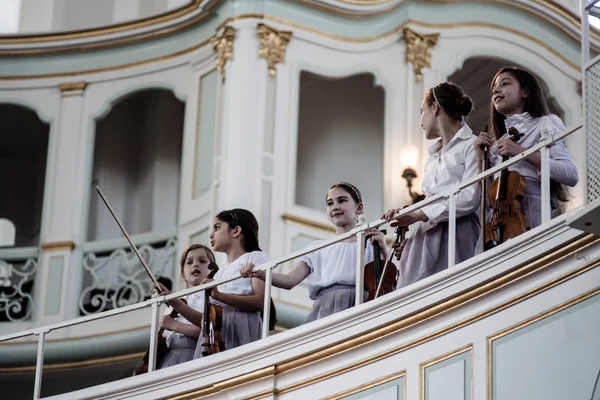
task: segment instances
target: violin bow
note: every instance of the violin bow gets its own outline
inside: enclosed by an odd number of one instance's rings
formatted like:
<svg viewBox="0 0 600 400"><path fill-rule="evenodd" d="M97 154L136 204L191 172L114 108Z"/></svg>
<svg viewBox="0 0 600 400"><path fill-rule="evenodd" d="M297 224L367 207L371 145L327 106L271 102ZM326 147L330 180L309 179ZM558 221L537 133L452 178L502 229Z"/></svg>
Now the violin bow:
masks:
<svg viewBox="0 0 600 400"><path fill-rule="evenodd" d="M487 182L488 178L486 178L481 181L482 183L482 194L480 208L481 233L482 237L481 244L482 242L482 251L485 251L485 231L486 221L485 223L486 215L486 209L487 187ZM482 145L481 149L483 152L483 162L482 168L484 173L488 168L488 150L486 146ZM488 133L488 125L485 125L484 132Z"/></svg>
<svg viewBox="0 0 600 400"><path fill-rule="evenodd" d="M132 249L142 264L155 286L157 293L159 287L159 283L154 275L139 252L137 248L133 243L129 235L118 217L107 199L102 191L99 186L96 186L96 190L105 204L121 230L129 243Z"/></svg>

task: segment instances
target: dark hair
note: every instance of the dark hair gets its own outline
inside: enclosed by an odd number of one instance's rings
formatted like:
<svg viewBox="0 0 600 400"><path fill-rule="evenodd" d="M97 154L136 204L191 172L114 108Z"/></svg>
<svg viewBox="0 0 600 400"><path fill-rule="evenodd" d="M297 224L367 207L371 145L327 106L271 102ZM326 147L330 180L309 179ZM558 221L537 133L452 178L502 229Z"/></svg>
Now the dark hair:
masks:
<svg viewBox="0 0 600 400"><path fill-rule="evenodd" d="M243 247L246 252L261 251L258 242L258 230L259 228L258 223L254 215L248 210L236 208L238 209L225 210L219 213L216 218L228 224L230 229L240 226L244 238Z"/></svg>
<svg viewBox="0 0 600 400"><path fill-rule="evenodd" d="M503 73L508 73L515 78L528 95L525 99L523 107L523 112L527 112L534 118L545 116L550 114L544 94L534 75L524 69L514 66L508 66L500 69L495 75L491 83L491 90L493 91L496 80ZM493 99L490 102L490 121L491 131L497 139L503 136L506 132L505 121L506 117L495 109ZM551 193L555 195L559 202L569 202L569 192L563 185L551 179L550 184Z"/></svg>
<svg viewBox="0 0 600 400"><path fill-rule="evenodd" d="M519 67L513 66L501 68L494 77L491 83L491 88L492 92L496 81L500 74L504 73L508 73L515 78L528 95L525 100L523 111L529 113L532 117L537 118L550 114L546 101L541 88L533 74ZM492 99L490 102L490 125L493 133L497 140L506 133L506 128L504 122L506 117L495 109Z"/></svg>
<svg viewBox="0 0 600 400"><path fill-rule="evenodd" d="M184 251L181 257L180 262L180 273L183 278L184 274L184 270L185 262L189 253L194 250L199 249L204 249L209 260L209 269L218 268L216 263L214 254L209 247L201 244L192 244Z"/></svg>
<svg viewBox="0 0 600 400"><path fill-rule="evenodd" d="M357 204L362 202L362 196L358 188L355 186L349 183L345 182L341 182L333 185L328 189L326 196L326 201L327 199L327 195L329 191L335 188L340 188L347 192L354 200Z"/></svg>
<svg viewBox="0 0 600 400"><path fill-rule="evenodd" d="M437 101L441 109L451 118L457 120L462 120L464 116L468 116L473 109L473 103L470 97L456 84L449 82L443 82L429 89L425 96L426 103L430 106L432 105L434 101Z"/></svg>

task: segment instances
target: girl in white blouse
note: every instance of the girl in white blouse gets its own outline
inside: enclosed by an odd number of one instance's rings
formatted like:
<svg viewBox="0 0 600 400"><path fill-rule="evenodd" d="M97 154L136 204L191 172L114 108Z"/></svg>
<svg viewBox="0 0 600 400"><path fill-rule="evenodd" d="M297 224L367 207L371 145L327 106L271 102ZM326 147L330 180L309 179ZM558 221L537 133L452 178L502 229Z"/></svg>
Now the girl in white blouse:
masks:
<svg viewBox="0 0 600 400"><path fill-rule="evenodd" d="M422 186L425 196L431 196L443 192L463 181L468 180L479 173L475 151L473 144L476 139L470 127L463 120L472 110L472 100L456 85L446 81L428 90L421 104L421 126L425 132L425 137L430 140L440 139L429 148L430 157L425 165ZM445 200L424 207L396 219L390 226L407 226L415 224L410 230L412 234L410 238L394 246L396 256L399 260L399 276L397 288L403 287L434 274L447 268L449 201ZM456 197L456 263L460 263L474 255L481 228L477 212L480 199L479 185L473 185L462 190ZM381 217L389 220L401 209L392 209Z"/></svg>
<svg viewBox="0 0 600 400"><path fill-rule="evenodd" d="M184 362L192 360L201 330L204 308L204 292L197 292L185 297L185 302L178 298L170 301L170 305L167 309L161 323L161 327L165 329L163 335L166 339L168 351L163 358L158 368L164 368ZM181 276L188 288L200 285L209 273L209 265L215 263L214 255L208 247L200 244L194 244L187 248L182 255L180 262ZM174 308L180 314L175 318L171 318L169 315ZM166 295L171 292L162 286L161 295Z"/></svg>
<svg viewBox="0 0 600 400"><path fill-rule="evenodd" d="M551 135L559 134L566 128L558 116L549 113L545 98L535 77L527 71L517 67L506 67L499 70L492 81L492 99L490 108L491 132L482 132L474 144L479 160L483 157L480 145L489 147L489 161L492 166L502 162L502 156L516 156L539 142L542 130ZM521 202L521 208L525 215L530 230L541 224L541 186L540 179L541 157L539 152L507 169L517 171L526 178L525 196ZM551 206L554 210L560 202L568 201L568 193L562 185L575 186L578 181L578 171L563 142L559 141L550 150ZM509 139L506 133L512 126L525 135L516 143Z"/></svg>
<svg viewBox="0 0 600 400"><path fill-rule="evenodd" d="M230 349L261 339L261 329L262 321L259 313L263 310L264 288L264 282L255 278L247 278L234 280L212 289L211 298L213 303L221 306L223 313L221 335L225 343L225 348ZM269 256L260 249L258 242L258 222L250 211L243 209L232 209L220 212L213 220L213 230L210 235L210 243L215 252L225 253L227 257L227 263L221 266L213 279L218 281L222 279L240 275L240 269L247 263L262 264L271 260ZM202 349L202 341L198 341L195 354L195 358L201 357ZM203 281L210 282L210 278Z"/></svg>
<svg viewBox="0 0 600 400"><path fill-rule="evenodd" d="M287 274L272 273L272 282L274 286L285 289L290 290L308 277L309 297L314 300L313 307L307 319L307 323L355 306L356 261L356 240L354 238L321 249L302 257L294 269ZM360 190L350 183L343 182L331 186L326 195L326 205L329 221L335 225L337 235L347 232L356 227L359 214L363 213L364 207ZM383 233L376 229L366 230L366 235L372 240L378 241L382 251L381 258L386 259L387 251ZM242 276L252 276L264 280L265 276L264 271L252 272L253 264L249 264L241 270ZM373 246L368 243L365 252L365 264L373 260ZM309 247L320 241L310 243Z"/></svg>

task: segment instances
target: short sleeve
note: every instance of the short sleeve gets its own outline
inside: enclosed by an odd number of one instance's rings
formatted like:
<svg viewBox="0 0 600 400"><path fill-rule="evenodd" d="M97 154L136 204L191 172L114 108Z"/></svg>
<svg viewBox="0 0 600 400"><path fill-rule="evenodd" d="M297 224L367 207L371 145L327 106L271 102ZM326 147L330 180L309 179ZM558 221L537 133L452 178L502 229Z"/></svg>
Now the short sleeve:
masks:
<svg viewBox="0 0 600 400"><path fill-rule="evenodd" d="M261 251L254 251L249 254L248 262L253 264L256 266L266 263L270 261L271 261L270 257L265 253Z"/></svg>
<svg viewBox="0 0 600 400"><path fill-rule="evenodd" d="M318 250L313 252L312 252L303 256L298 259L298 262L304 262L309 266L311 273L314 273L314 266L316 262L316 259ZM315 241L306 246L303 250L306 250L316 245L317 244L321 242L319 241Z"/></svg>
<svg viewBox="0 0 600 400"><path fill-rule="evenodd" d="M188 306L199 312L203 312L204 310L204 300L205 296L204 291L192 294L187 297Z"/></svg>

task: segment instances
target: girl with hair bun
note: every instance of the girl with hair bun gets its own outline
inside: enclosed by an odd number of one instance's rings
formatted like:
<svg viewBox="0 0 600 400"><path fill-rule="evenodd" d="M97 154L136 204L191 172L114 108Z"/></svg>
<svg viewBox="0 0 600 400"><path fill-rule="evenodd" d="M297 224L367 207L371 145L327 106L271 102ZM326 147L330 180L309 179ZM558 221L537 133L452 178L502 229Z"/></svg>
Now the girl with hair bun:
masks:
<svg viewBox="0 0 600 400"><path fill-rule="evenodd" d="M443 82L428 90L421 104L421 126L425 132L425 137L430 140L438 139L429 149L430 156L425 165L422 186L423 193L427 196L433 196L477 175L479 171L476 152L473 144L476 139L471 128L465 123L464 118L469 115L473 107L472 101L459 86L449 82ZM397 288L404 287L448 268L448 238L449 200L443 200L426 206L394 220L390 226L407 226L415 224L410 230L413 234L401 243L393 245L395 254L399 261L399 276ZM481 229L478 213L478 207L480 200L480 184L475 184L462 190L455 196L456 212L456 264L474 256ZM382 218L390 220L401 208L389 210Z"/></svg>

